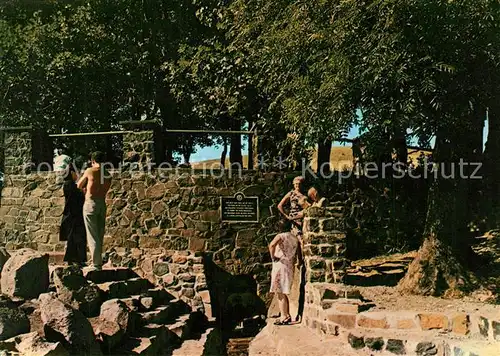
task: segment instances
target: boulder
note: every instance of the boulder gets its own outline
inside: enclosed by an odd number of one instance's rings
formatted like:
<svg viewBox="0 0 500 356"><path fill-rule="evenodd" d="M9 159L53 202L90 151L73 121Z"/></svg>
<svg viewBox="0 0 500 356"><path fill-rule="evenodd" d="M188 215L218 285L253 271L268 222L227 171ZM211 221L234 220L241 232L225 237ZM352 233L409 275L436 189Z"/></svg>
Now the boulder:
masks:
<svg viewBox="0 0 500 356"><path fill-rule="evenodd" d="M35 332L27 334L21 335L12 339L16 341L16 349L21 355L40 356L69 356L67 349L66 351L60 342L51 343L47 341Z"/></svg>
<svg viewBox="0 0 500 356"><path fill-rule="evenodd" d="M100 314L99 318L104 321L115 323L119 325L121 329L129 333L133 332L135 327L135 322L137 319L137 315L131 311L124 302L118 299L112 299L103 303L101 307Z"/></svg>
<svg viewBox="0 0 500 356"><path fill-rule="evenodd" d="M125 335L125 330L122 329L118 323L104 320L99 319L101 318L96 318L92 323L93 328L98 340L102 345L101 349L106 351L104 352L110 353L118 347L121 343Z"/></svg>
<svg viewBox="0 0 500 356"><path fill-rule="evenodd" d="M87 281L82 272L77 266L71 266L67 267L58 267L53 272L53 279L59 299L63 302L82 312L86 317L94 317L99 315L102 298L101 290L94 284Z"/></svg>
<svg viewBox="0 0 500 356"><path fill-rule="evenodd" d="M20 334L28 333L30 330L30 325L28 317L20 310L16 308L11 308L4 306L0 306L0 340L5 340Z"/></svg>
<svg viewBox="0 0 500 356"><path fill-rule="evenodd" d="M29 249L23 249L15 251L7 261L3 267L1 277L1 287L2 293L10 297L14 297L24 299L38 298L41 293L45 293L49 287L49 280L48 255L43 255L36 251Z"/></svg>
<svg viewBox="0 0 500 356"><path fill-rule="evenodd" d="M45 336L48 341L57 342L61 342L65 349L72 353L77 354L83 350L86 350L86 355L100 355L102 354L98 345L91 325L87 318L79 311L74 309L70 306L63 303L52 294L47 293L40 295L39 300L40 300L41 318L44 325Z"/></svg>

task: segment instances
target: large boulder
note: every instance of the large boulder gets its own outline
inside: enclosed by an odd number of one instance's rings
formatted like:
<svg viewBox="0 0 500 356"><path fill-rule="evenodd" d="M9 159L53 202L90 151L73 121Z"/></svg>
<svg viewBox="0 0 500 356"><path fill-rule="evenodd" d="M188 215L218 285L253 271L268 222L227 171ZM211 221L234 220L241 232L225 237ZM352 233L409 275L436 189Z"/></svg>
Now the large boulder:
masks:
<svg viewBox="0 0 500 356"><path fill-rule="evenodd" d="M118 299L112 299L103 303L100 310L100 319L104 321L113 322L118 324L120 328L130 333L134 331L135 323L137 319L137 314L130 311L130 310L124 302Z"/></svg>
<svg viewBox="0 0 500 356"><path fill-rule="evenodd" d="M60 342L51 343L47 341L43 338L36 332L32 332L32 333L20 335L11 339L7 340L15 343L15 350L9 350L12 351L17 351L20 355L39 356L69 356L67 349L66 351Z"/></svg>
<svg viewBox="0 0 500 356"><path fill-rule="evenodd" d="M102 304L99 317L94 320L92 324L94 328L94 331L102 345L104 350L109 352L118 347L126 334L134 331L135 325L138 319L138 315L130 310L124 302L118 299L113 299L107 301Z"/></svg>
<svg viewBox="0 0 500 356"><path fill-rule="evenodd" d="M17 335L27 333L30 331L30 325L28 317L21 310L0 304L0 340L6 340Z"/></svg>
<svg viewBox="0 0 500 356"><path fill-rule="evenodd" d="M45 335L48 341L57 342L61 342L65 348L71 353L77 354L85 350L86 355L100 355L102 354L98 345L91 325L87 318L79 311L63 303L52 294L47 293L40 295L39 300L40 300L41 318L44 325L44 329Z"/></svg>
<svg viewBox="0 0 500 356"><path fill-rule="evenodd" d="M23 249L15 251L7 261L3 267L1 277L1 288L2 292L10 297L25 299L30 299L37 298L41 293L45 293L49 287L49 280L48 255L43 255L36 251L29 249Z"/></svg>
<svg viewBox="0 0 500 356"><path fill-rule="evenodd" d="M80 311L87 317L94 317L99 315L100 309L102 302L102 291L94 284L87 281L82 272L77 266L72 266L68 267L58 267L53 272L53 280L57 293L59 299L65 303Z"/></svg>

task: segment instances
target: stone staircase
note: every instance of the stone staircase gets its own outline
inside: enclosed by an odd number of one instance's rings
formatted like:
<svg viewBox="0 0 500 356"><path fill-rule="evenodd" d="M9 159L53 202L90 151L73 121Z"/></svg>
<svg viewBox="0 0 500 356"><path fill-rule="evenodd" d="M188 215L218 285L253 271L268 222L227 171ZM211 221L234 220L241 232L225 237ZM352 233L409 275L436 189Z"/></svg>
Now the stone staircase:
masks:
<svg viewBox="0 0 500 356"><path fill-rule="evenodd" d="M210 323L204 314L192 311L190 306L183 301L176 298L163 288L154 286L146 279L138 277L136 273L129 268L119 267L112 267L97 271L84 268L83 274L87 281L94 283L102 292L103 300L119 299L129 308L134 320L132 329L114 350L106 350L103 343L103 353L116 356L131 355L173 355L188 355L183 350L202 350L206 340L206 334L212 330ZM88 318L97 334L100 321L99 317ZM52 255L52 262L59 262L57 258ZM52 265L51 270L62 266ZM190 351L189 355L201 355Z"/></svg>
<svg viewBox="0 0 500 356"><path fill-rule="evenodd" d="M311 284L306 287L306 302L304 324L322 337L333 337L352 347L353 351L369 354L393 355L448 356L454 355L469 356L495 356L500 354L500 310L498 306L470 302L447 300L429 297L409 296L401 296L389 288L377 289L370 287L363 289L344 285L324 284Z"/></svg>
<svg viewBox="0 0 500 356"><path fill-rule="evenodd" d="M404 254L398 254L368 259L359 260L351 262L351 266L346 270L346 274L344 278L344 282L349 285L366 286L395 286L406 273L409 265L412 262L416 255L415 251Z"/></svg>

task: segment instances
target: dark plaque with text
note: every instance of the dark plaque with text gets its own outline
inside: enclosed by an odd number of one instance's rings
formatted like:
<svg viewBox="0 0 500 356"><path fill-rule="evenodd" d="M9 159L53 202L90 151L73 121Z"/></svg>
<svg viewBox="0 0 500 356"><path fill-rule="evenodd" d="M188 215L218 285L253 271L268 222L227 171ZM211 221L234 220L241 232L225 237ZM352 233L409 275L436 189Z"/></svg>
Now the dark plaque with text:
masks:
<svg viewBox="0 0 500 356"><path fill-rule="evenodd" d="M221 197L221 221L226 222L246 222L250 223L259 221L259 201L258 197L247 197L242 193L237 193L232 197Z"/></svg>

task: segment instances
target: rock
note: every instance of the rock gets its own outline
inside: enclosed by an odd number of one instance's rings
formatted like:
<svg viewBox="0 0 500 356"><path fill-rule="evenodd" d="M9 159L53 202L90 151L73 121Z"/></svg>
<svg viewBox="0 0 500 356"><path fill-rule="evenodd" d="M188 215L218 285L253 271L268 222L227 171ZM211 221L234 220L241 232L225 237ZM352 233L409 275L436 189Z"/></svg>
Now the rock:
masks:
<svg viewBox="0 0 500 356"><path fill-rule="evenodd" d="M59 267L54 270L53 279L56 287L58 298L65 303L82 312L85 316L90 317L98 316L102 302L101 290L95 285L85 279L81 270L75 266L71 266L69 267Z"/></svg>
<svg viewBox="0 0 500 356"><path fill-rule="evenodd" d="M28 333L30 330L30 325L28 317L20 310L15 308L4 307L0 307L0 340L5 340L20 334Z"/></svg>
<svg viewBox="0 0 500 356"><path fill-rule="evenodd" d="M405 343L403 340L393 339L389 339L387 342L386 350L394 354L401 355L406 354L405 347Z"/></svg>
<svg viewBox="0 0 500 356"><path fill-rule="evenodd" d="M44 330L47 340L54 342L61 342L69 352L78 354L82 350L86 350L88 355L101 355L100 349L96 341L92 326L85 316L79 311L72 308L58 299L52 294L40 294L39 301L40 299L41 318L44 325Z"/></svg>
<svg viewBox="0 0 500 356"><path fill-rule="evenodd" d="M438 350L435 344L431 342L420 342L417 346L415 351L418 356L428 356L437 355L438 351Z"/></svg>
<svg viewBox="0 0 500 356"><path fill-rule="evenodd" d="M44 339L34 331L33 333L25 334L15 338L17 342L17 350L21 355L40 356L69 356L68 351L64 348L60 342L54 342L56 343L49 342Z"/></svg>
<svg viewBox="0 0 500 356"><path fill-rule="evenodd" d="M120 345L125 335L125 331L115 322L107 321L97 318L97 322L93 323L94 331L98 340L102 343L102 348L105 352L110 353Z"/></svg>
<svg viewBox="0 0 500 356"><path fill-rule="evenodd" d="M380 337L376 337L378 338L366 338L365 341L365 345L371 350L373 350L378 351L383 349L384 343L384 339Z"/></svg>
<svg viewBox="0 0 500 356"><path fill-rule="evenodd" d="M124 302L118 299L109 300L102 304L99 318L104 321L115 323L119 325L121 329L127 332L133 332L135 325L135 314L133 314Z"/></svg>
<svg viewBox="0 0 500 356"><path fill-rule="evenodd" d="M29 249L22 249L14 252L3 267L1 278L1 288L3 293L11 297L16 297L26 299L30 299L37 298L41 293L45 293L48 289L49 285L49 280L48 255L43 255L36 251Z"/></svg>
<svg viewBox="0 0 500 356"><path fill-rule="evenodd" d="M359 337L355 335L350 333L348 336L348 341L352 348L357 349L361 349L365 347L365 345L364 338L361 336Z"/></svg>

